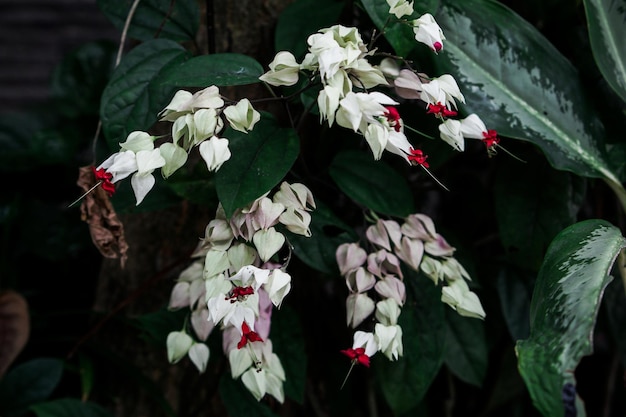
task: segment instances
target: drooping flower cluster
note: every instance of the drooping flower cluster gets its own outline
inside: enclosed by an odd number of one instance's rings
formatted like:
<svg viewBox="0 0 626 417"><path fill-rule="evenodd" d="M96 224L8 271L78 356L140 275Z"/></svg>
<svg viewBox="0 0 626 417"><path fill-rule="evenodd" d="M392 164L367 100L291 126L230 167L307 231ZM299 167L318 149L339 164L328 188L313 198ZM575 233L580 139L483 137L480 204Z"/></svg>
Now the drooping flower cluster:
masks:
<svg viewBox="0 0 626 417"><path fill-rule="evenodd" d="M160 121L172 122L172 142L165 142L155 148L156 137L142 131L133 131L127 137L126 141L120 144L120 151L110 156L96 168L97 179L102 180L110 176L103 184L108 186L107 191L111 196L115 189L111 185L131 175L131 183L136 199L136 205L140 204L156 182L152 172L160 167L163 178L168 178L187 162L189 153L196 145L209 171L217 171L231 155L228 145L228 139L218 137L224 126L223 115L233 129L246 133L250 131L260 119L260 113L254 109L248 99L242 99L236 104L226 106L217 86L210 86L195 93L183 90L177 91L171 101L160 113Z"/></svg>
<svg viewBox="0 0 626 417"><path fill-rule="evenodd" d="M167 340L168 358L174 364L187 354L200 372L204 371L208 362L209 350L205 342L214 328L219 327L223 333L223 351L229 357L232 378L240 378L258 401L267 393L283 403L284 399L283 385L285 374L279 359L273 352L269 337L272 308L279 307L291 288L291 277L286 271L286 266L277 258L287 239L276 227L279 223L293 233L310 236L310 211L316 207L310 190L302 184L283 182L270 199L268 192L247 206L237 210L228 220L220 205L214 219L207 225L205 234L194 255L195 261L181 273L171 293L169 309L189 308L191 312L191 331L187 329L170 333Z"/></svg>
<svg viewBox="0 0 626 417"><path fill-rule="evenodd" d="M476 294L470 290L465 280L470 280L470 276L454 256L455 249L437 232L431 218L421 213L409 215L401 225L396 221L379 219L366 230L367 243L374 249L368 253L359 243L344 243L337 248L336 257L341 275L345 278L349 293L346 303L348 327L357 328L374 313L375 321L373 332L360 330L355 333L353 347L342 352L358 363L367 365L370 361L362 356L370 357L379 350L390 360L394 360L403 355L402 338L402 330L398 323L398 318L405 301L406 295L401 263L416 271L420 271L433 280L435 284L443 283L441 300L457 311L462 316L485 318L485 313ZM376 301L369 295L374 289Z"/></svg>

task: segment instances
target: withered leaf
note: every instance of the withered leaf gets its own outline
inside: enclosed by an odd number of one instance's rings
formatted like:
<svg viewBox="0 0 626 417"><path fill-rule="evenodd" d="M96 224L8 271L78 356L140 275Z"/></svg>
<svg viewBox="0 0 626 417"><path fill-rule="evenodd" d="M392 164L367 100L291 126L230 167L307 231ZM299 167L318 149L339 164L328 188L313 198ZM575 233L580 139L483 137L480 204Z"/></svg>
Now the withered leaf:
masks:
<svg viewBox="0 0 626 417"><path fill-rule="evenodd" d="M30 331L30 320L29 316L28 305L24 297L20 294L12 290L5 290L0 292L0 380L24 347L29 337Z"/></svg>
<svg viewBox="0 0 626 417"><path fill-rule="evenodd" d="M88 223L91 236L93 243L104 257L115 259L119 258L122 269L125 264L127 257L128 246L125 239L123 224L119 220L106 192L100 187L96 187L93 191L87 194L83 200L80 207L81 211L81 219ZM96 184L96 179L93 173L91 165L79 168L79 177L76 184L86 192Z"/></svg>

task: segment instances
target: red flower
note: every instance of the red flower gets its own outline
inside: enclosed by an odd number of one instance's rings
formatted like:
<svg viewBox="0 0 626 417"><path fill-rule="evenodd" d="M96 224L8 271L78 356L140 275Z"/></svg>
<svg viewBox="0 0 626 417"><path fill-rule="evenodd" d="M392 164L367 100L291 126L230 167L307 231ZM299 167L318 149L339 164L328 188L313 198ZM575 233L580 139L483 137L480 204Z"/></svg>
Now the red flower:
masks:
<svg viewBox="0 0 626 417"><path fill-rule="evenodd" d="M103 168L96 170L96 168L92 166L91 168L97 181L101 182L101 187L107 194L110 198L115 192L115 187L111 180L113 176Z"/></svg>
<svg viewBox="0 0 626 417"><path fill-rule="evenodd" d="M483 137L482 141L486 146L489 149L496 146L500 141L501 140L497 137L497 133L496 130L489 129L487 132L483 132Z"/></svg>
<svg viewBox="0 0 626 417"><path fill-rule="evenodd" d="M439 102L436 103L438 104L428 104L427 109L427 114L434 114L439 117L449 117L456 116L458 112L451 110L450 110L444 105L443 105Z"/></svg>
<svg viewBox="0 0 626 417"><path fill-rule="evenodd" d="M248 342L254 342L258 341L263 342L262 338L255 332L250 329L246 322L242 322L242 330L243 334L240 340L237 345L237 348L240 349L244 347Z"/></svg>
<svg viewBox="0 0 626 417"><path fill-rule="evenodd" d="M370 364L370 357L365 354L365 350L362 346L358 348L351 348L339 351L349 357L351 361L358 363L368 368Z"/></svg>
<svg viewBox="0 0 626 417"><path fill-rule="evenodd" d="M235 302L240 301L248 295L250 295L254 293L254 288L249 286L247 287L241 287L239 286L232 289L229 294L225 299L230 299L231 303Z"/></svg>
<svg viewBox="0 0 626 417"><path fill-rule="evenodd" d="M425 161L428 157L427 155L423 153L423 151L419 149L415 149L411 148L410 150L411 154L407 157L410 162L415 162L415 164L421 165L426 168L430 167L429 166L428 162Z"/></svg>
<svg viewBox="0 0 626 417"><path fill-rule="evenodd" d="M389 126L393 127L396 132L399 132L401 128L401 118L399 113L395 107L387 106L385 106L387 112L384 113L384 115L387 119Z"/></svg>

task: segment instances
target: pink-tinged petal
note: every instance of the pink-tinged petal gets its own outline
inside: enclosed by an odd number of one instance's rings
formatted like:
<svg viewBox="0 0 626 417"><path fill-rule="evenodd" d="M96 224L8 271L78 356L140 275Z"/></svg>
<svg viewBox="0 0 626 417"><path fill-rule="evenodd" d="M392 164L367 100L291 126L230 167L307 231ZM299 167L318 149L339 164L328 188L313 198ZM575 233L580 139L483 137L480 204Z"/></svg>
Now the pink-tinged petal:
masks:
<svg viewBox="0 0 626 417"><path fill-rule="evenodd" d="M336 258L341 276L346 274L350 271L357 269L367 260L367 252L359 246L358 243L344 243L339 246L336 251Z"/></svg>
<svg viewBox="0 0 626 417"><path fill-rule="evenodd" d="M429 241L425 242L424 247L425 252L433 256L452 256L456 249L448 244L448 243L441 235L437 234L434 240Z"/></svg>
<svg viewBox="0 0 626 417"><path fill-rule="evenodd" d="M374 275L362 267L360 267L357 269L349 272L346 276L346 283L350 291L356 293L362 293L367 291L373 287L376 283L376 279Z"/></svg>
<svg viewBox="0 0 626 417"><path fill-rule="evenodd" d="M346 301L347 321L347 325L354 328L363 322L366 318L370 316L375 309L375 302L364 293L353 293L348 296Z"/></svg>
<svg viewBox="0 0 626 417"><path fill-rule="evenodd" d="M174 286L171 292L168 307L170 309L178 309L183 307L187 307L190 305L189 294L189 290L190 286L189 282L177 282Z"/></svg>
<svg viewBox="0 0 626 417"><path fill-rule="evenodd" d="M391 298L400 306L404 305L406 298L406 290L403 281L395 277L391 276L387 276L377 282L374 288L379 295L384 298Z"/></svg>
<svg viewBox="0 0 626 417"><path fill-rule="evenodd" d="M408 237L403 237L402 241L400 246L395 248L395 254L410 267L418 272L420 263L424 253L424 244L421 240L417 239L413 239Z"/></svg>
<svg viewBox="0 0 626 417"><path fill-rule="evenodd" d="M202 341L206 341L215 326L212 320L210 319L208 309L206 308L202 308L193 311L191 317L191 323L195 333L198 338Z"/></svg>

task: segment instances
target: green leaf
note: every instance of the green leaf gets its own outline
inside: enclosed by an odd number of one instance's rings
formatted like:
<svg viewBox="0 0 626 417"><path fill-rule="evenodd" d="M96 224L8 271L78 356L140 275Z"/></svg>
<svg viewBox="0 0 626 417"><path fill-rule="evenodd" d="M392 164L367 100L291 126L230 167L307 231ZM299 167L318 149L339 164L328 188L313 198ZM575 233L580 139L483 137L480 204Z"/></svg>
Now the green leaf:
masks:
<svg viewBox="0 0 626 417"><path fill-rule="evenodd" d="M458 2L444 1L436 17L446 36L443 50L437 57L438 73L448 72L455 77L467 102L466 112L477 113L490 129L496 129L500 135L532 142L540 147L555 169L570 171L582 176L604 178L624 195L624 190L616 176L608 167L603 143L604 129L590 102L584 94L585 90L574 66L533 26L505 6L493 0L469 0Z"/></svg>
<svg viewBox="0 0 626 417"><path fill-rule="evenodd" d="M612 278L609 273L620 250L626 246L626 240L617 228L603 220L591 219L574 224L557 235L550 246L536 281L531 304L530 337L517 343L518 366L536 408L545 416L562 416L564 411L561 395L564 384L574 382L574 372L582 357L592 353L592 336L604 289Z"/></svg>
<svg viewBox="0 0 626 417"><path fill-rule="evenodd" d="M496 175L495 192L495 211L501 240L510 260L520 267L538 271L547 248L554 237L564 228L576 222L578 213L584 199L584 181L566 172L553 170L539 155L529 153L526 164L516 163L501 163Z"/></svg>
<svg viewBox="0 0 626 417"><path fill-rule="evenodd" d="M399 56L407 57L414 48L423 48L429 51L428 47L417 42L414 37L414 33L411 25L405 23L401 23L395 16L389 13L390 8L387 2L372 0L361 0L366 11L379 31L383 31L387 40ZM413 3L415 12L410 16L406 16L402 17L409 20L418 18L422 14L428 12L433 14L439 5L439 0L426 0Z"/></svg>
<svg viewBox="0 0 626 417"><path fill-rule="evenodd" d="M613 280L607 287L604 297L606 315L607 315L609 323L609 329L613 338L619 355L621 360L622 366L626 366L626 332L623 331L626 327L626 303L624 303L624 283L620 280Z"/></svg>
<svg viewBox="0 0 626 417"><path fill-rule="evenodd" d="M303 405L306 379L307 359L304 338L301 325L295 311L287 306L282 306L280 311L274 311L272 315L271 330L270 336L274 352L279 357L285 371L286 379L284 386L285 396Z"/></svg>
<svg viewBox="0 0 626 417"><path fill-rule="evenodd" d="M481 387L487 370L488 362L488 353L485 335L485 323L479 319L463 317L451 309L446 309L446 337L444 359L445 364L449 367L450 371L462 380L472 385Z"/></svg>
<svg viewBox="0 0 626 417"><path fill-rule="evenodd" d="M200 14L197 0L140 0L128 29L128 36L141 41L146 41L156 38L163 38L178 41L194 41L200 24ZM129 0L98 0L97 3L100 9L116 28L122 32L133 1Z"/></svg>
<svg viewBox="0 0 626 417"><path fill-rule="evenodd" d="M70 117L76 117L80 115L98 115L101 95L114 68L116 45L110 41L97 41L84 44L70 54L64 57L63 61L55 68L52 78L51 94L59 111Z"/></svg>
<svg viewBox="0 0 626 417"><path fill-rule="evenodd" d="M0 415L6 417L17 416L23 414L27 407L39 402L46 400L52 393L59 383L63 374L63 361L59 359L49 358L37 358L21 364L11 369L0 382Z"/></svg>
<svg viewBox="0 0 626 417"><path fill-rule="evenodd" d="M307 50L307 37L321 29L336 24L342 11L346 3L332 0L298 0L288 5L281 13L277 22L275 34L275 51L290 51L298 61L304 56Z"/></svg>
<svg viewBox="0 0 626 417"><path fill-rule="evenodd" d="M329 174L341 190L358 204L382 214L403 217L415 212L415 208L411 191L406 179L382 160L374 160L371 154L360 151L345 151L337 154L329 168Z"/></svg>
<svg viewBox="0 0 626 417"><path fill-rule="evenodd" d="M289 242L292 244L294 253L297 257L310 267L323 273L337 275L339 271L335 255L337 247L343 243L354 242L358 241L358 237L354 232L354 230L344 223L322 202L318 200L316 203L316 208L311 213L311 219L310 228L312 235L309 237L289 233Z"/></svg>
<svg viewBox="0 0 626 417"><path fill-rule="evenodd" d="M264 73L263 68L255 59L246 55L235 53L218 53L220 54L203 55L192 58L181 64L170 68L160 81L166 85L172 85L180 87L207 87L212 85L221 86L234 86L252 84L260 82L259 77Z"/></svg>
<svg viewBox="0 0 626 417"><path fill-rule="evenodd" d="M78 399L72 398L64 398L35 405L30 408L38 417L113 417L113 413L95 403L89 402L84 402Z"/></svg>
<svg viewBox="0 0 626 417"><path fill-rule="evenodd" d="M167 105L167 101L173 94L176 87L160 85L159 75L166 72L170 65L176 65L187 57L187 52L177 43L167 40L153 40L139 45L126 55L114 72L102 95L100 114L104 134L111 149L115 151L119 150L118 142L123 142L129 133L136 130L148 130L157 120L159 112Z"/></svg>
<svg viewBox="0 0 626 417"><path fill-rule="evenodd" d="M419 404L430 387L442 364L445 345L446 331L444 306L441 300L441 290L432 281L411 271L404 275L407 292L407 299L399 319L399 324L403 330L403 339L404 355L397 360L392 362L381 355L375 355L373 367L377 372L377 380L381 387L384 397L396 416L412 409Z"/></svg>
<svg viewBox="0 0 626 417"><path fill-rule="evenodd" d="M587 23L592 50L595 61L605 79L611 87L622 99L626 102L626 44L624 40L626 36L626 0L584 0Z"/></svg>
<svg viewBox="0 0 626 417"><path fill-rule="evenodd" d="M220 379L219 386L219 392L223 403L228 413L228 417L277 417L266 404L256 400L239 379L233 380L229 373L223 373Z"/></svg>
<svg viewBox="0 0 626 417"><path fill-rule="evenodd" d="M281 128L271 116L264 114L252 131L247 134L228 128L223 136L230 140L229 147L233 156L215 173L216 190L227 217L231 216L237 208L243 207L270 190L282 180L290 169L299 154L299 143L298 138L294 130L289 128Z"/></svg>

